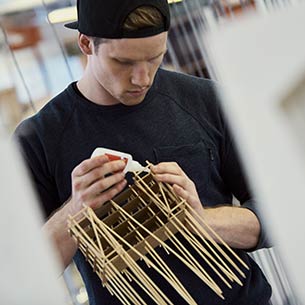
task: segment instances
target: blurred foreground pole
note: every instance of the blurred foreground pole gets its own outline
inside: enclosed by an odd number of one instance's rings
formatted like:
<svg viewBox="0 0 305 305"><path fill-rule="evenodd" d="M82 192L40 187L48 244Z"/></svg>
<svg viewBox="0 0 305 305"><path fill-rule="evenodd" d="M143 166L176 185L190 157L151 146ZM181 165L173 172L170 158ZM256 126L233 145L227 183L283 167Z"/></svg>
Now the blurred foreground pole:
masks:
<svg viewBox="0 0 305 305"><path fill-rule="evenodd" d="M205 43L210 62L214 73L223 87L221 93L223 106L236 137L243 161L256 195L259 201L271 234L276 244L276 248L279 252L296 293L287 304L300 304L305 301L305 291L303 287L303 283L305 272L305 223L304 219L305 209L305 42L304 38L305 20L305 3L300 3L262 15L253 13L225 24L207 33L205 37Z"/></svg>
<svg viewBox="0 0 305 305"><path fill-rule="evenodd" d="M0 258L0 304L15 305L60 305L69 304L63 284L60 279L60 270L51 247L41 231L42 221L42 216L38 207L38 203L33 192L28 178L16 148L8 137L4 128L0 116L0 149L1 153L0 164L1 205L0 222L0 241L1 245Z"/></svg>

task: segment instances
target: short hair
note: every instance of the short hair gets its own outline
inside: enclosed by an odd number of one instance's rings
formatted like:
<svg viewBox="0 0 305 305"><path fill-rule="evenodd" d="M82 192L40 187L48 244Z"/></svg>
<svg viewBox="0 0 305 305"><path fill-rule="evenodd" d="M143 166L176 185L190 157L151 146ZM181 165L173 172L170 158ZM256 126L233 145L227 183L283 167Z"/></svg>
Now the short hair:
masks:
<svg viewBox="0 0 305 305"><path fill-rule="evenodd" d="M163 25L164 23L164 19L161 13L157 8L150 6L141 6L136 9L128 15L123 25L123 29L127 31L134 31L147 27L159 27Z"/></svg>
<svg viewBox="0 0 305 305"><path fill-rule="evenodd" d="M160 11L156 8L152 6L140 6L129 14L126 19L123 25L123 29L127 31L136 31L143 28L148 27L159 27L164 24L164 20L163 16ZM108 38L92 37L94 45L95 51L97 54L100 43L107 43Z"/></svg>

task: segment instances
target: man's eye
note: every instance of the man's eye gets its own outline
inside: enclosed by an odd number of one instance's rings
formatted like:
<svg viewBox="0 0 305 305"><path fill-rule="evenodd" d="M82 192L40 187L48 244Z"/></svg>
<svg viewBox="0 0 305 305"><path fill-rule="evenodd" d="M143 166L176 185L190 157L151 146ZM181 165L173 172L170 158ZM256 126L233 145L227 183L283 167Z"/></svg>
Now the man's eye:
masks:
<svg viewBox="0 0 305 305"><path fill-rule="evenodd" d="M132 62L127 61L123 61L117 60L118 63L122 65L132 65Z"/></svg>
<svg viewBox="0 0 305 305"><path fill-rule="evenodd" d="M159 57L155 58L152 59L148 61L152 63L153 63L158 61L159 59Z"/></svg>
<svg viewBox="0 0 305 305"><path fill-rule="evenodd" d="M156 62L159 60L161 60L159 59L163 56L161 55L159 56L158 56L154 58L153 57L150 61L149 59L149 62L153 62L151 63Z"/></svg>

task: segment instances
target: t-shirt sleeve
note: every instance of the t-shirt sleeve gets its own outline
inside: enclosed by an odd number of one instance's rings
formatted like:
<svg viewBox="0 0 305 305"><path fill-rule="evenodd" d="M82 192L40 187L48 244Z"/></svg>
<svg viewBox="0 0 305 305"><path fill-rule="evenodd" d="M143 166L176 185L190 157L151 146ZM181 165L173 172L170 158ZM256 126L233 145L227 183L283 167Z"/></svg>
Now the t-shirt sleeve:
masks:
<svg viewBox="0 0 305 305"><path fill-rule="evenodd" d="M47 158L45 152L46 149L41 140L39 133L30 120L26 120L19 125L13 134L13 138L17 143L19 149L29 173L35 191L36 191L39 202L46 218L50 216L55 209L60 206L60 202L55 182L50 172L50 162Z"/></svg>

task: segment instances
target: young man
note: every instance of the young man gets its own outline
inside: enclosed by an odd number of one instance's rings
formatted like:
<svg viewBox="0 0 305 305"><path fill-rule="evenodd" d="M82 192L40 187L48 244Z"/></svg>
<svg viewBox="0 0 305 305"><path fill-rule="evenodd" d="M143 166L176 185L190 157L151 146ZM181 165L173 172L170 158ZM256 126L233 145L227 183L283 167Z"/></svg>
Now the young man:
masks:
<svg viewBox="0 0 305 305"><path fill-rule="evenodd" d="M255 205L249 194L217 101L211 81L158 69L166 52L167 33L170 22L169 8L166 0L78 0L78 22L66 26L79 30L79 47L89 60L83 77L49 102L38 114L22 123L17 129L15 134L21 146L23 154L32 174L46 214L49 218L43 229L53 238L65 267L74 259L85 281L91 305L100 304L120 304L101 284L98 278L77 248L76 244L67 232L67 217L78 212L85 204L93 208L100 206L125 188L124 161L111 161L105 156L89 159L95 147L104 147L129 153L143 165L147 159L157 165L152 167L157 179L172 184L176 193L187 200L224 239L250 267L243 282L244 286L233 285L232 291L219 283L226 299L222 300L179 261L162 253L168 265L172 268L198 304L267 305L271 293L271 289L260 269L242 249L254 249L264 246L264 238ZM146 271L175 304L184 304L183 299L160 277L150 270ZM241 208L232 207L232 193L241 201Z"/></svg>

